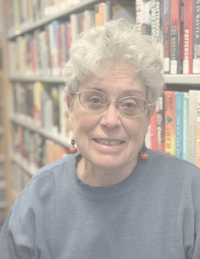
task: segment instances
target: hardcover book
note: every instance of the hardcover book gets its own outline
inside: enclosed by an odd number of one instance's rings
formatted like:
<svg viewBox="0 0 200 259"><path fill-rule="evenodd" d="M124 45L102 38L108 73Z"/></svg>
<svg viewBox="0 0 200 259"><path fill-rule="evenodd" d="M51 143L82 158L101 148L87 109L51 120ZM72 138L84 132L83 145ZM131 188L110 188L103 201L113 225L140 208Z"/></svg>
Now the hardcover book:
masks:
<svg viewBox="0 0 200 259"><path fill-rule="evenodd" d="M165 152L171 154L171 155L175 155L175 92L171 91L166 91L164 92L165 106Z"/></svg>

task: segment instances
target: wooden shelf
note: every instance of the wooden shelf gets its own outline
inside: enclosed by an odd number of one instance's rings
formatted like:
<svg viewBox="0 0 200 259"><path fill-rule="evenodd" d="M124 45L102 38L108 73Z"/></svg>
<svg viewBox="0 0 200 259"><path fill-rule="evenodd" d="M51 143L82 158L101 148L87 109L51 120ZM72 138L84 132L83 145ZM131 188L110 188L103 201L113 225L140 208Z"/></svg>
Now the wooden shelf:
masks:
<svg viewBox="0 0 200 259"><path fill-rule="evenodd" d="M37 81L51 83L63 83L64 85L64 79L61 75L61 77L54 77L48 76L50 77L46 77L38 76L40 77L34 76L25 76L13 75L9 75L9 80L15 82L35 82Z"/></svg>
<svg viewBox="0 0 200 259"><path fill-rule="evenodd" d="M65 138L65 137L58 134L54 134L51 132L42 128L38 128L34 126L34 123L29 123L25 118L25 120L20 118L18 115L15 115L10 118L12 122L13 122L22 126L30 130L38 133L48 139L50 139L63 146L69 148L71 146L70 141L69 139Z"/></svg>
<svg viewBox="0 0 200 259"><path fill-rule="evenodd" d="M168 84L182 84L186 85L190 84L195 85L199 85L200 87L200 74L198 75L194 74L188 75L179 74L177 75L173 75L169 74L171 75L164 75L165 83ZM34 76L25 76L13 75L9 75L9 80L15 82L34 82L36 81L54 83L61 83L65 84L64 79L61 75L61 77L46 77L38 76L40 77Z"/></svg>
<svg viewBox="0 0 200 259"><path fill-rule="evenodd" d="M73 13L76 13L84 11L84 10L94 6L97 2L98 3L102 2L102 0L85 0L75 5L71 6L65 10L61 11L58 11L58 13L40 20L40 21L35 22L28 24L20 25L20 30L10 30L7 35L7 39L10 40L14 38L27 32L29 32L37 28L39 28L49 23L54 20L60 19L64 17L66 17Z"/></svg>
<svg viewBox="0 0 200 259"><path fill-rule="evenodd" d="M167 84L182 84L186 85L190 84L195 85L195 84L200 86L200 74L198 75L194 74L186 75L180 74L176 74L178 75L164 75L166 85Z"/></svg>

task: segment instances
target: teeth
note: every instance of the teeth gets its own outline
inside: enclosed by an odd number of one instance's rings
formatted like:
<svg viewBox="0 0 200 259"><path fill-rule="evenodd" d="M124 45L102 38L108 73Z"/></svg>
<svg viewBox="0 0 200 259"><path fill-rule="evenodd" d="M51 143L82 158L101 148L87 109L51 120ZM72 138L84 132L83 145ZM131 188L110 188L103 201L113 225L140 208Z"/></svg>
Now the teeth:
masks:
<svg viewBox="0 0 200 259"><path fill-rule="evenodd" d="M109 145L117 145L121 144L121 141L116 141L102 140L96 140L97 142L102 144Z"/></svg>

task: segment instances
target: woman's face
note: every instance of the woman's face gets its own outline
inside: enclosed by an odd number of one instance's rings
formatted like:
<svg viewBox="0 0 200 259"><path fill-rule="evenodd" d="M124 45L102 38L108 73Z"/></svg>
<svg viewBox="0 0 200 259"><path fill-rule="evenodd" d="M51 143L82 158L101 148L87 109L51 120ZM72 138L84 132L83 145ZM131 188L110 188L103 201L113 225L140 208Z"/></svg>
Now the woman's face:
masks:
<svg viewBox="0 0 200 259"><path fill-rule="evenodd" d="M143 139L147 132L150 119L147 115L147 111L138 117L125 117L116 109L114 101L105 111L98 113L94 113L86 109L80 104L78 96L74 100L74 107L70 114L75 140L78 148L83 158L93 168L97 169L97 168L109 171L118 171L130 166L134 167L137 163L139 151L142 145ZM108 98L118 100L127 96L138 96L146 99L146 92L145 88L139 80L135 78L132 67L123 64L107 69L104 65L105 73L103 78L98 78L92 75L87 82L80 84L78 91L79 92L85 89L92 89L100 91L106 94Z"/></svg>

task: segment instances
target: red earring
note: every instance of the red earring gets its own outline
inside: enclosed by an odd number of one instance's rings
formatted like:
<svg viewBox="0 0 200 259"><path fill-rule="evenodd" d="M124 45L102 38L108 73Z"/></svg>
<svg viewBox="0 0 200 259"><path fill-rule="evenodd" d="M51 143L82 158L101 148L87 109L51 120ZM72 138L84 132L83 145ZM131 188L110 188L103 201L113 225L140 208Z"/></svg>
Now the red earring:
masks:
<svg viewBox="0 0 200 259"><path fill-rule="evenodd" d="M140 151L140 155L139 156L141 160L145 160L148 159L148 154L146 152L147 149L145 143L145 139L142 145L142 147Z"/></svg>
<svg viewBox="0 0 200 259"><path fill-rule="evenodd" d="M71 154L73 154L77 152L77 148L73 146L75 145L75 141L74 136L71 141L71 144L72 146L69 150Z"/></svg>

